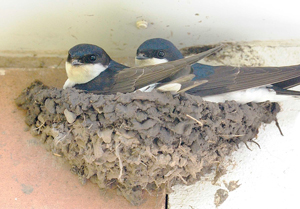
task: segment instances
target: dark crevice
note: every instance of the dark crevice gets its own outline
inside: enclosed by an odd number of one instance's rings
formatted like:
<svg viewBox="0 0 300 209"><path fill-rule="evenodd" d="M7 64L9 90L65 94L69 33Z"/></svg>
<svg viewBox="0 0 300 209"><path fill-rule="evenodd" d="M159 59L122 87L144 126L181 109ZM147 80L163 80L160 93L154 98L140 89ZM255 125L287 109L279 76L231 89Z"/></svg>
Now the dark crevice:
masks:
<svg viewBox="0 0 300 209"><path fill-rule="evenodd" d="M169 199L168 194L166 194L165 201L165 209L168 209L168 203Z"/></svg>

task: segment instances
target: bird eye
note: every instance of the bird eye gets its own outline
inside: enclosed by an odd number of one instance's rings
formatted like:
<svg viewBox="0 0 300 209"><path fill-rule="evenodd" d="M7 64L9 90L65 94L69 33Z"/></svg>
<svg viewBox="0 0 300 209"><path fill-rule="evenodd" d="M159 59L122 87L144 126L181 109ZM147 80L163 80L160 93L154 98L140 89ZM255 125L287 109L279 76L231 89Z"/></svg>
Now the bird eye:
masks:
<svg viewBox="0 0 300 209"><path fill-rule="evenodd" d="M94 61L96 60L96 56L94 55L90 55L89 60L93 62Z"/></svg>
<svg viewBox="0 0 300 209"><path fill-rule="evenodd" d="M166 56L165 55L164 51L159 51L158 53L158 57L162 58L162 57Z"/></svg>

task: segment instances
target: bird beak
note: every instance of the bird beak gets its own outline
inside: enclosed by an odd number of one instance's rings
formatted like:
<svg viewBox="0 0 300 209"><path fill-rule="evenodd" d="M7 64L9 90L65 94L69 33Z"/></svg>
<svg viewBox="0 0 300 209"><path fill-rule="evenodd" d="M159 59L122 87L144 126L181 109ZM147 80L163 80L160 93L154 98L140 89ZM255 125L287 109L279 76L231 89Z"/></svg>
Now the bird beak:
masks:
<svg viewBox="0 0 300 209"><path fill-rule="evenodd" d="M136 59L141 60L150 59L144 55L146 54L139 53L136 57Z"/></svg>
<svg viewBox="0 0 300 209"><path fill-rule="evenodd" d="M75 59L73 59L72 58L71 63L73 66L81 65L84 64L79 61L80 60Z"/></svg>

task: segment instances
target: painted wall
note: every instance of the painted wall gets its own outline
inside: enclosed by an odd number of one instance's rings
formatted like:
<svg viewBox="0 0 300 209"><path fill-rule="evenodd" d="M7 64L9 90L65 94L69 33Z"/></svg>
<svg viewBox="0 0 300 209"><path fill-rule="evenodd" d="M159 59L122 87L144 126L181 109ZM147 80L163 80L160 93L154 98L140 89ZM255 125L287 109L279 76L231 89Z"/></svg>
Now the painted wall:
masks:
<svg viewBox="0 0 300 209"><path fill-rule="evenodd" d="M24 1L16 0L5 1L0 0L0 50L18 50L25 51L32 50L36 51L47 50L67 50L74 45L83 42L96 44L104 48L111 56L121 57L133 54L140 43L149 38L158 37L166 38L172 41L179 47L215 43L225 41L238 41L292 39L300 39L300 18L297 1L293 0L280 1L264 0L241 1L229 0L212 0L208 1L190 0L147 0L128 0L124 1L118 0L86 0L82 1L60 0L28 0ZM140 20L148 21L148 29L137 29L136 22Z"/></svg>

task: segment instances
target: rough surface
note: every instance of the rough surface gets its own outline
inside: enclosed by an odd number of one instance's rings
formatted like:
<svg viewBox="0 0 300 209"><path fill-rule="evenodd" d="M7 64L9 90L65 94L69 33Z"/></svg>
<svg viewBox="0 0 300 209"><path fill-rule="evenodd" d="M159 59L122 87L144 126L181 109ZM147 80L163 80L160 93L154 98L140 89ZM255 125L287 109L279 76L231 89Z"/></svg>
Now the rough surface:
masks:
<svg viewBox="0 0 300 209"><path fill-rule="evenodd" d="M251 103L242 105L232 101L221 103L204 102L201 98L184 94L176 96L156 92L148 93L134 93L110 95L98 95L88 94L72 89L62 90L50 89L39 82L35 82L23 92L16 100L16 104L27 111L25 122L30 126L32 134L40 136L41 141L45 143L47 148L57 155L63 156L73 167L73 172L79 176L83 183L88 179L98 184L100 188L118 188L121 194L135 205L142 203L141 195L144 190L149 192L160 191L171 192L171 186L178 184L191 184L198 180L204 175L213 171L217 164L222 165L223 159L237 149L239 143L252 142L257 133L261 123L269 123L273 121L280 109L277 103L265 103L259 104Z"/></svg>

